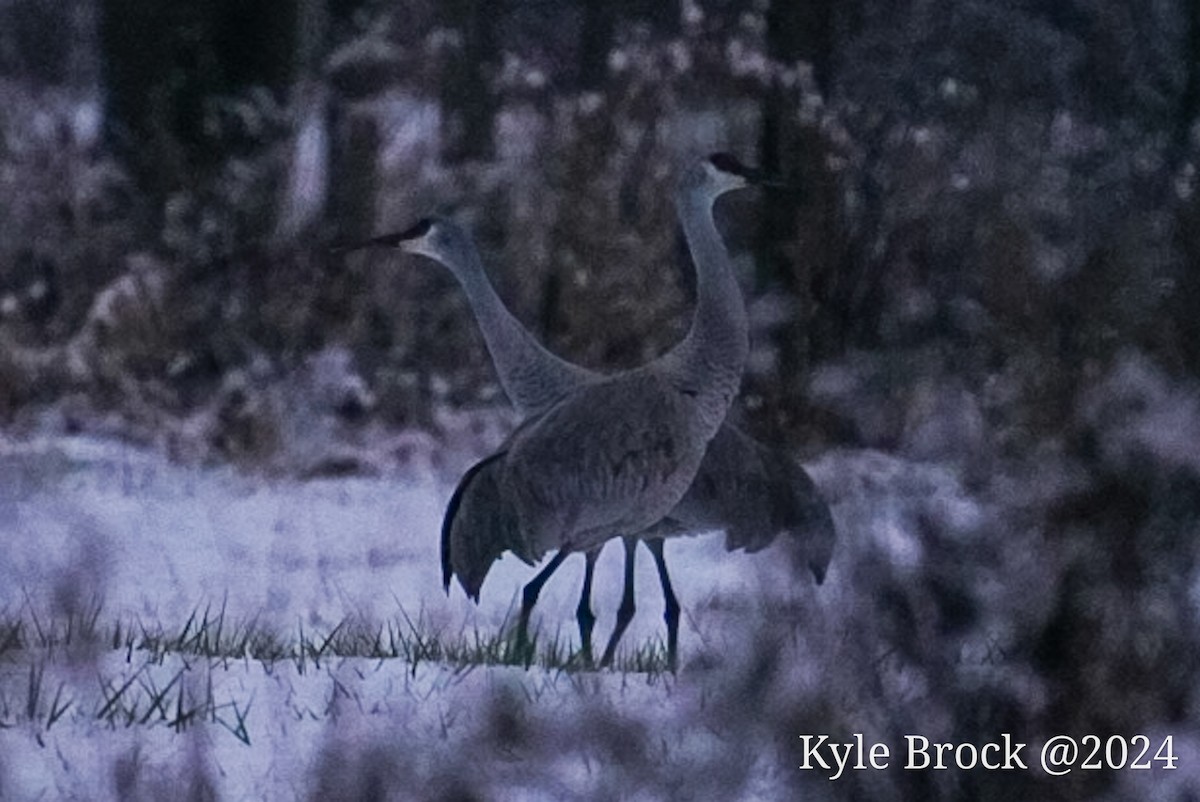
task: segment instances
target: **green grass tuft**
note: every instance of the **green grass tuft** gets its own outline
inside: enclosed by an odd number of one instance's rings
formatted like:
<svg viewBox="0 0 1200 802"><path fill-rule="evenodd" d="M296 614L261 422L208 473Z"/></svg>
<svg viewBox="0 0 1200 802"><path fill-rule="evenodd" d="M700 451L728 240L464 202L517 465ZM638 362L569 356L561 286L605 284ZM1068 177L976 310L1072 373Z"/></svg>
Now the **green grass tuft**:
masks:
<svg viewBox="0 0 1200 802"><path fill-rule="evenodd" d="M450 635L438 629L422 614L414 617L401 607L397 617L378 624L350 616L324 631L298 624L294 635L263 625L257 618L233 619L223 601L217 608L210 604L195 607L181 626L175 627L134 617L105 619L100 603L89 604L79 611L54 617L39 614L28 604L19 612L0 611L0 661L35 651L54 655L94 654L105 649L123 653L126 661L162 665L169 657L202 657L227 665L231 661L256 661L270 668L283 660L294 663L298 671L317 670L331 659L358 658L401 661L412 671L425 662L463 668L490 666L517 666L555 671L590 670L594 668L560 631L547 638L535 630L522 649L507 621L497 631L473 630ZM623 673L658 674L667 670L666 654L662 642L655 641L618 653L612 670Z"/></svg>
<svg viewBox="0 0 1200 802"><path fill-rule="evenodd" d="M163 725L179 733L202 723L219 725L245 744L251 743L247 721L252 701L219 698L213 687L213 671L235 664L257 664L270 673L277 664L292 664L299 674L322 671L332 661L351 658L385 661L413 674L424 664L448 667L457 675L490 665L532 668L578 676L595 668L559 630L548 636L535 630L522 645L506 620L496 632L473 629L447 635L421 613L414 618L402 606L395 618L379 623L349 617L324 631L298 624L293 635L260 624L257 618L234 619L224 605L197 605L182 624L173 627L135 617L106 617L98 601L68 612L39 613L28 600L20 611L0 610L0 728L32 723L37 740L66 718L89 719L112 728ZM667 670L665 648L657 641L618 654L612 672L644 674L653 682ZM80 676L96 676L97 686L80 687ZM78 670L84 666L96 666L96 673ZM121 658L114 672L110 656Z"/></svg>

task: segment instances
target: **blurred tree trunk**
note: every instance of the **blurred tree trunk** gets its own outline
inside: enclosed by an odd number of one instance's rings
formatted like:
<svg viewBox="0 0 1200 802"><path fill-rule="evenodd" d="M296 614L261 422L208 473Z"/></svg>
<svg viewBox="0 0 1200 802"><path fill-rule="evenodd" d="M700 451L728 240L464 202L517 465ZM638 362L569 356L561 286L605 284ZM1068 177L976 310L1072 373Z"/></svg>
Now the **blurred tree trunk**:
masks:
<svg viewBox="0 0 1200 802"><path fill-rule="evenodd" d="M881 175L885 173L885 141L897 122L892 114L885 114L863 134L864 155L852 172L859 208L855 215L856 236L847 241L839 263L830 274L827 296L830 342L841 348L851 345L872 346L877 344L882 299L881 290L882 273L891 245L883 235L886 207L890 200L888 192Z"/></svg>
<svg viewBox="0 0 1200 802"><path fill-rule="evenodd" d="M292 126L284 187L280 194L275 224L276 240L290 240L298 236L322 217L327 202L329 172L333 154L329 128L332 116L327 112L328 96L322 81L322 57L326 49L325 38L331 23L325 0L297 0L296 47L294 57L296 78L290 91L290 106Z"/></svg>
<svg viewBox="0 0 1200 802"><path fill-rule="evenodd" d="M632 0L633 13L637 18L647 21L655 32L662 38L669 38L675 36L680 32L681 20L681 0Z"/></svg>
<svg viewBox="0 0 1200 802"><path fill-rule="evenodd" d="M610 3L597 0L583 0L583 22L580 30L578 88L585 91L593 91L602 88L607 78L609 55L612 51L616 36L618 24L623 20L635 20L647 22L658 37L667 39L679 33L680 9L678 0L614 0Z"/></svg>
<svg viewBox="0 0 1200 802"><path fill-rule="evenodd" d="M596 90L602 86L607 76L608 57L612 47L617 18L623 3L615 2L584 2L584 17L581 31L579 76L578 81L580 90Z"/></svg>
<svg viewBox="0 0 1200 802"><path fill-rule="evenodd" d="M459 33L462 45L443 67L441 84L442 134L442 159L445 164L458 164L466 161L491 159L494 151L493 123L498 101L488 84L498 56L497 21L503 13L503 3L484 0L444 0L439 7L442 25Z"/></svg>
<svg viewBox="0 0 1200 802"><path fill-rule="evenodd" d="M1187 29L1185 70L1186 77L1173 137L1177 165L1191 156L1190 138L1193 125L1200 114L1200 0L1183 0Z"/></svg>
<svg viewBox="0 0 1200 802"><path fill-rule="evenodd" d="M833 15L836 5L835 0L810 0L806 2L790 2L786 0L772 0L766 13L768 54L779 63L792 66L798 61L804 61L812 66L818 88L824 97L829 95L833 50Z"/></svg>
<svg viewBox="0 0 1200 802"><path fill-rule="evenodd" d="M51 3L40 0L9 0L0 4L0 72L37 86L67 86L90 89L95 87L98 76L95 18L95 4L89 0L61 0Z"/></svg>
<svg viewBox="0 0 1200 802"><path fill-rule="evenodd" d="M99 27L107 94L105 127L109 143L130 171L140 191L145 213L154 227L160 222L163 202L178 189L201 190L226 157L226 143L214 135L208 121L212 100L260 85L280 95L291 87L295 65L297 0L256 3L227 0L201 4L165 3L155 0L101 0Z"/></svg>
<svg viewBox="0 0 1200 802"><path fill-rule="evenodd" d="M1174 141L1173 177L1184 176L1191 172L1191 195L1176 201L1175 230L1177 241L1185 262L1174 298L1174 313L1168 323L1180 329L1175 335L1184 365L1194 375L1200 376L1200 317L1195 313L1200 307L1200 183L1195 176L1197 153L1192 143L1192 132L1200 116L1200 0L1184 0L1188 28L1185 66L1186 80L1175 124Z"/></svg>
<svg viewBox="0 0 1200 802"><path fill-rule="evenodd" d="M811 359L840 349L841 339L828 323L819 326L821 286L840 263L843 247L838 218L838 181L825 165L829 149L815 121L810 124L801 121L800 106L805 91L827 94L831 71L833 0L800 3L772 0L766 15L768 54L779 69L795 71L802 62L811 66L816 85L802 81L785 84L777 74L765 94L759 150L762 167L799 183L798 192L771 192L766 196L760 233L761 277L765 283L778 283L796 303L795 317L778 331L780 387L783 398L798 398Z"/></svg>
<svg viewBox="0 0 1200 802"><path fill-rule="evenodd" d="M332 161L331 191L329 215L334 228L341 237L353 240L365 238L372 233L375 225L376 207L379 190L378 156L382 143L382 136L376 115L368 110L340 107L343 111L344 119L336 119L330 124L335 133L333 145L335 156Z"/></svg>
<svg viewBox="0 0 1200 802"><path fill-rule="evenodd" d="M141 196L143 211L152 218L147 222L156 229L163 201L185 172L174 129L179 123L199 124L199 110L183 103L177 91L189 71L188 64L198 61L194 44L185 48L180 32L197 28L193 7L160 3L153 0L103 0L100 27L107 92L105 131L110 145L130 171Z"/></svg>

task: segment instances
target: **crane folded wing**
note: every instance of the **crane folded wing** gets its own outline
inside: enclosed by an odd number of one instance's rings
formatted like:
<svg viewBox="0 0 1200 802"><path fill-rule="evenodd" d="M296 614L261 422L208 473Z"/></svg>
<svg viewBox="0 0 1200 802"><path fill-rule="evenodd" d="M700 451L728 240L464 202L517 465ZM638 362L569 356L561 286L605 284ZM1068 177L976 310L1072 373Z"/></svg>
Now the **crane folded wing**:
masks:
<svg viewBox="0 0 1200 802"><path fill-rule="evenodd" d="M807 471L784 453L767 451L763 456L767 472L772 518L779 523L784 545L792 557L797 568L804 564L812 573L818 585L822 583L833 554L836 537L836 530L830 510Z"/></svg>
<svg viewBox="0 0 1200 802"><path fill-rule="evenodd" d="M836 532L829 508L808 473L784 452L758 443L731 423L726 423L710 443L695 480L671 516L690 532L725 529L727 551L744 550L750 554L764 549L782 535L784 546L798 567L810 570L818 583L822 582L832 555Z"/></svg>

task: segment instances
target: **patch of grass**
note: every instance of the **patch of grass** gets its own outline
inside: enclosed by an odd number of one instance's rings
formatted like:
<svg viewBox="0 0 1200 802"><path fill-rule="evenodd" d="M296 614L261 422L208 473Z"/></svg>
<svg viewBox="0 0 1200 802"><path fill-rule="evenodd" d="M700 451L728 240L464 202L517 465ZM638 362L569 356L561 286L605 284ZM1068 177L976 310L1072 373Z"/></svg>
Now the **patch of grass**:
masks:
<svg viewBox="0 0 1200 802"><path fill-rule="evenodd" d="M209 605L195 608L179 630L170 629L159 623L149 623L140 619L117 620L111 626L109 640L113 649L125 652L127 661L132 662L136 654L144 654L151 663L162 664L169 656L195 656L218 660L227 665L230 660L255 660L269 665L281 660L294 659L302 661L313 648L303 629L299 630L299 641L291 642L275 629L263 625L256 619L230 621L224 603L216 611Z"/></svg>
<svg viewBox="0 0 1200 802"><path fill-rule="evenodd" d="M22 622L19 620L0 621L0 658L2 658L9 652L21 648L23 641Z"/></svg>
<svg viewBox="0 0 1200 802"><path fill-rule="evenodd" d="M71 701L62 699L66 683L59 682L49 706L43 713L43 690L45 671L45 663L41 661L32 661L29 666L25 712L26 717L30 720L37 720L44 715L47 731L58 721L71 705Z"/></svg>
<svg viewBox="0 0 1200 802"><path fill-rule="evenodd" d="M270 668L276 663L289 660L301 674L332 659L353 658L401 661L412 671L425 662L467 669L480 666L508 666L535 667L552 671L573 671L593 668L558 630L549 638L534 630L525 645L518 644L507 621L496 631L471 630L449 635L439 630L422 614L414 617L401 607L397 618L378 623L347 617L324 632L299 624L293 636L262 624L257 618L235 620L227 613L226 604L197 606L178 629L132 617L105 621L98 602L79 611L56 618L39 615L30 604L15 614L0 612L0 659L35 650L70 656L83 645L94 652L97 645L125 654L126 662L144 661L148 665L163 665L169 657L202 657L228 666L229 661L256 661ZM617 655L613 671L655 675L668 670L665 650L660 642L654 641Z"/></svg>
<svg viewBox="0 0 1200 802"><path fill-rule="evenodd" d="M214 671L254 663L270 674L277 664L292 664L298 674L327 672L337 694L352 698L328 664L343 658L378 660L383 671L392 664L414 675L423 663L449 667L448 682L474 670L492 666L536 668L580 682L595 665L583 659L572 641L557 631L548 636L537 630L521 645L507 620L495 631L474 629L445 634L422 613L413 616L401 607L397 616L380 624L349 617L322 631L298 623L294 636L265 626L256 619L234 619L223 604L196 606L181 625L171 627L134 617L106 618L99 603L57 614L36 611L29 602L19 611L0 610L0 728L29 725L38 744L45 744L44 736L64 720L93 722L112 728L165 726L178 733L202 724L217 725L248 746L252 737L247 722L254 698L239 700L214 690ZM663 676L668 664L662 643L655 642L618 654L613 672L644 675L652 682Z"/></svg>
<svg viewBox="0 0 1200 802"><path fill-rule="evenodd" d="M203 723L221 727L248 746L251 739L247 721L253 701L228 698L214 690L213 671L240 664L260 666L270 674L277 664L292 664L298 674L326 672L333 661L349 658L376 660L384 671L391 664L414 675L423 663L451 668L450 679L490 666L533 668L581 679L594 667L559 630L547 635L535 630L522 645L507 620L495 631L475 629L444 633L422 612L413 617L401 606L397 617L380 623L349 617L324 630L298 624L294 634L277 631L254 618L234 619L224 603L197 605L182 624L173 627L135 617L106 617L98 600L64 613L39 612L27 599L20 611L0 610L0 728L30 725L38 742L63 720L96 722L111 728L166 726L178 733ZM665 648L657 641L618 654L612 672L644 675L653 683L667 671ZM335 672L328 672L337 694L339 682ZM88 675L95 676L95 684L88 688Z"/></svg>
<svg viewBox="0 0 1200 802"><path fill-rule="evenodd" d="M617 651L614 662L626 673L645 674L650 680L656 680L667 674L671 673L666 645L660 638L645 643L627 652Z"/></svg>
<svg viewBox="0 0 1200 802"><path fill-rule="evenodd" d="M0 612L0 658L10 649L35 646L48 651L94 646L102 641L102 628L100 622L102 603L99 598L93 598L83 603L68 604L66 611L53 615L39 615L37 607L25 592L25 603L22 609L15 614L7 615L7 611Z"/></svg>
<svg viewBox="0 0 1200 802"><path fill-rule="evenodd" d="M237 700L219 701L215 693L210 672L205 672L202 687L198 689L189 680L192 667L186 663L174 672L166 682L160 684L151 670L152 663L146 662L120 681L100 679L101 702L92 717L113 727L164 724L177 733L205 721L221 726L247 745L251 743L246 721L252 702L240 705ZM51 723L47 718L47 730Z"/></svg>

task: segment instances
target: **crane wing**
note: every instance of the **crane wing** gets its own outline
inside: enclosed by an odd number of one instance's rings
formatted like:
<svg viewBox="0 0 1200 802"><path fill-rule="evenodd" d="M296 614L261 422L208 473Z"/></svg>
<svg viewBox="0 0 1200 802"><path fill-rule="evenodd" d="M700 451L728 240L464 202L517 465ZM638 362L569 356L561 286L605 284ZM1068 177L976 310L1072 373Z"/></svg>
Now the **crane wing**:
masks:
<svg viewBox="0 0 1200 802"><path fill-rule="evenodd" d="M829 509L808 473L785 453L758 443L732 424L725 423L710 443L693 483L670 517L690 530L724 529L727 550L759 551L769 545L782 533L789 542L789 546L821 583L831 557L836 533Z"/></svg>
<svg viewBox="0 0 1200 802"><path fill-rule="evenodd" d="M626 377L621 383L597 383L561 402L513 438L505 463L504 485L510 490L533 552L565 548L586 551L616 534L640 531L662 519L679 500L698 467L705 442L694 430L693 418L681 393L657 376Z"/></svg>

